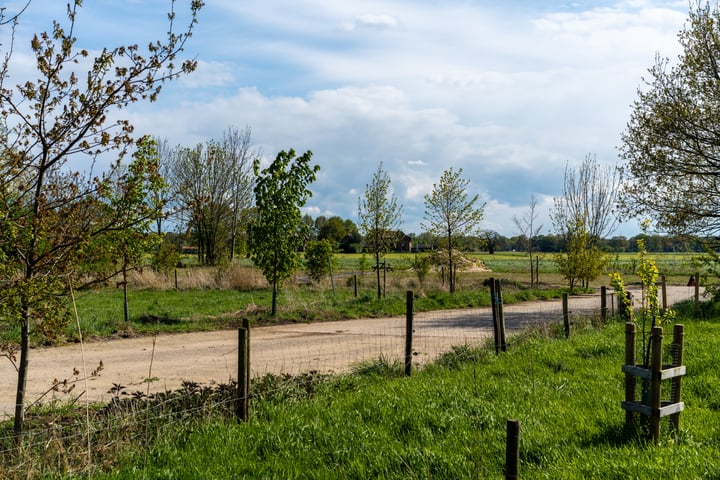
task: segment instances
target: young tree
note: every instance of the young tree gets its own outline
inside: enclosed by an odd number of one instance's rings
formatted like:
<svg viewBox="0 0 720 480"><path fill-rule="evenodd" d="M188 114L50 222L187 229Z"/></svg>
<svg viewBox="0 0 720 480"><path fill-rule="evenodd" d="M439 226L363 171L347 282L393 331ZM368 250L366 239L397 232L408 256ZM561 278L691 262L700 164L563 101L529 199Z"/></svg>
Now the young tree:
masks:
<svg viewBox="0 0 720 480"><path fill-rule="evenodd" d="M305 264L309 275L312 280L318 282L325 276L332 273L332 269L335 263L333 243L327 239L312 241L308 243L305 253Z"/></svg>
<svg viewBox="0 0 720 480"><path fill-rule="evenodd" d="M427 225L423 224L422 227L434 235L442 239L442 245L446 252L450 293L454 293L456 286L456 264L453 253L459 246L459 240L467 236L479 234L479 225L482 220L485 204L477 205L478 195L468 198L467 189L470 180L461 178L462 168L455 173L451 167L443 173L438 184L434 184L431 194L425 195L425 219Z"/></svg>
<svg viewBox="0 0 720 480"><path fill-rule="evenodd" d="M312 194L308 187L315 179L320 166L310 166L312 152L308 151L298 158L292 149L287 152L281 151L269 167L260 171L260 163L258 159L253 162L256 181L254 189L255 197L255 211L248 226L248 245L251 258L262 271L265 277L272 286L272 300L271 315L276 316L278 291L283 282L297 269L299 261L299 250L305 238L304 225L300 209Z"/></svg>
<svg viewBox="0 0 720 480"><path fill-rule="evenodd" d="M715 2L699 2L691 2L688 22L678 36L682 52L675 62L658 56L649 71L649 77L638 91L627 127L622 136L621 155L626 162L622 167L623 185L621 196L623 213L632 217L648 215L653 218L656 227L669 232L694 234L700 237L717 237L720 231L720 150L718 146L720 82L720 6Z"/></svg>
<svg viewBox="0 0 720 480"><path fill-rule="evenodd" d="M619 181L617 171L608 165L604 167L598 163L596 157L588 154L577 170L566 165L564 175L563 192L561 197L555 197L551 218L556 229L561 235L566 236L568 231L576 230L578 225L583 225L587 233L587 241L589 246L597 246L600 240L611 235L617 226L618 220L616 213L616 202L619 189Z"/></svg>
<svg viewBox="0 0 720 480"><path fill-rule="evenodd" d="M534 239L542 229L542 225L536 227L537 215L536 209L537 207L537 199L533 193L531 196L529 211L522 217L513 216L513 220L521 235L526 240L525 245L529 256L530 264L530 285L531 287L537 283L539 284L539 272L536 272L534 257Z"/></svg>
<svg viewBox="0 0 720 480"><path fill-rule="evenodd" d="M617 225L617 218L615 214L616 201L619 185L617 172L609 167L602 167L594 156L588 155L577 170L566 166L562 196L554 198L554 207L550 215L556 230L563 237L564 251L555 256L561 271L569 281L571 290L577 280L581 281L583 287L588 287L590 282L599 276L606 262L605 257L599 247L600 240L610 235Z"/></svg>
<svg viewBox="0 0 720 480"><path fill-rule="evenodd" d="M78 77L79 65L85 65L90 52L79 47L75 35L75 21L81 2L76 0L67 5L67 26L55 21L51 32L35 35L30 44L36 60L37 79L12 87L7 85L11 78L12 51L6 51L0 69L0 113L8 129L0 163L0 241L4 245L0 281L0 302L3 319L14 323L20 330L20 347L14 428L16 438L20 441L24 426L25 389L28 376L31 325L50 325L67 316L62 296L77 279L75 274L88 257L95 255L91 248L100 238L122 230L133 229L156 217L157 211L147 205L145 187L157 179L157 163L135 160L129 168L133 175L119 176L112 173L121 168L124 153L135 144L130 123L125 120L110 120L110 115L140 100L155 101L163 83L195 70L196 61L174 62L192 32L202 1L192 1L190 25L183 33L176 33L174 27L175 13L170 14L168 38L150 44L145 54L137 45L125 45L103 50L89 63L87 72ZM69 159L94 158L107 152L117 152L117 159L106 172L87 177L72 169Z"/></svg>
<svg viewBox="0 0 720 480"><path fill-rule="evenodd" d="M391 191L391 179L383 169L383 164L380 162L370 184L366 185L364 197L358 199L359 228L364 237L367 247L372 251L375 261L378 300L382 298L383 291L381 287L381 270L380 261L395 243L397 236L396 231L401 223L402 205L398 204L397 198Z"/></svg>
<svg viewBox="0 0 720 480"><path fill-rule="evenodd" d="M607 258L597 245L591 244L587 226L586 227L583 216L578 216L574 225L567 225L564 233L565 245L565 251L556 253L555 258L559 271L569 283L569 287L572 292L579 280L584 288L589 287L589 283L600 276L607 263Z"/></svg>

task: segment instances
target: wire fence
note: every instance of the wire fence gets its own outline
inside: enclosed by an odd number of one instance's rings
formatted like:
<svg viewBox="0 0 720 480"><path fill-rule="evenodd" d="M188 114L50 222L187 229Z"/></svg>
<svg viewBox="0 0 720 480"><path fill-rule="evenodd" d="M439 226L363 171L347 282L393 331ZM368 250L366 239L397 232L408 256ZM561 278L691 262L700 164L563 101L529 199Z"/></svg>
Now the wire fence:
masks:
<svg viewBox="0 0 720 480"><path fill-rule="evenodd" d="M107 447L115 441L126 441L128 436L141 435L141 425L161 425L212 412L232 416L238 401L238 337L236 331L227 331L129 340L121 342L124 346L117 350L126 356L105 362L105 368L86 382L78 374L72 382L89 385L87 391L63 393L51 389L50 401L71 402L99 401L108 403L106 407L88 414L88 419L76 418L65 421L48 421L40 406L31 410L21 449L31 450L52 444L63 445L80 444L101 438ZM250 374L253 380L250 395L282 396L306 387L291 378L303 375L305 383L323 375L349 372L366 363L380 360L387 364L401 364L406 356L407 316L309 324L298 324L252 328L250 336ZM494 352L492 308L470 308L466 309L414 313L412 328L412 368L420 368L461 345ZM571 296L566 311L559 301L530 302L504 306L504 319L511 349L513 335L529 328L560 328L567 318L572 326L584 319L601 317L603 304L612 316L616 307L614 295L607 293L604 304L600 295ZM77 369L75 359L61 348L47 350L61 354L46 361L65 363L56 367ZM0 455L18 454L14 435L0 435ZM693 299L692 290L674 293L671 302ZM91 365L96 361L90 345L86 345L85 360ZM130 359L143 367L140 371L130 371ZM35 363L42 363L42 352L37 351ZM111 351L106 346L97 350L106 355ZM43 391L56 379L46 380ZM3 397L6 406L14 406ZM13 376L2 372L6 379Z"/></svg>

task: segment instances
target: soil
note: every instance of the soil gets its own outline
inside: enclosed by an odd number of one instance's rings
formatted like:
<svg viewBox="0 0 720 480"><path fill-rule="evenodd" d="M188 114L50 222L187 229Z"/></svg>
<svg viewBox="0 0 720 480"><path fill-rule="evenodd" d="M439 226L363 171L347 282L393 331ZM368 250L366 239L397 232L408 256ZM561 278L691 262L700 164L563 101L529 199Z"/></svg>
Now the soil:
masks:
<svg viewBox="0 0 720 480"><path fill-rule="evenodd" d="M51 400L108 401L113 397L112 389L121 387L128 394L138 391L149 393L177 388L185 379L203 384L223 383L236 376L238 334L236 330L218 331L106 340L58 347L31 349L26 398L30 402ZM376 319L364 319L305 324L295 324L253 328L251 332L251 359L253 375L292 373L314 370L339 372L348 370L356 363L385 356L389 358L401 358L404 347L405 316ZM414 364L423 364L454 345L469 341L480 342L492 335L492 315L489 307L415 314ZM511 335L532 324L559 321L560 301L540 301L504 306L507 334ZM0 416L13 415L17 372L10 361L0 361ZM571 297L570 310L575 313L599 311L599 295ZM682 286L668 287L668 302L672 304L692 297L695 288ZM51 387L59 382L55 392ZM61 392L71 388L69 393Z"/></svg>

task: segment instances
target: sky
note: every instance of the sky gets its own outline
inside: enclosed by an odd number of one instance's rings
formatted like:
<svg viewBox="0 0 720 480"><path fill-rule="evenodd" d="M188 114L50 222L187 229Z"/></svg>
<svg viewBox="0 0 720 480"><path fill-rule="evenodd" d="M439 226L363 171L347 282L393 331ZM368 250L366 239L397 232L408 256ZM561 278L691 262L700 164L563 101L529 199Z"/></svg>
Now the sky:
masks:
<svg viewBox="0 0 720 480"><path fill-rule="evenodd" d="M556 233L548 216L555 198L561 195L565 167L577 168L588 154L604 165L619 165L618 146L643 77L659 55L673 59L680 53L676 36L688 18L688 0L495 1L491 0L207 0L183 57L197 59L197 71L165 86L157 102L136 104L120 113L134 124L137 132L168 140L169 144L191 147L222 136L229 127L252 128L252 140L268 163L280 150L313 151L313 162L321 168L304 211L312 215L339 216L357 221L357 205L380 162L392 181L393 192L403 206L401 229L419 234L425 213L424 198L450 166L469 181L467 193L485 203L483 227L509 237L520 234L512 219L528 215L531 196L536 197L540 234ZM170 0L86 0L76 19L77 46L91 50L131 43L145 44L165 34ZM18 79L32 74L32 60L28 55L31 34L51 29L53 19L64 21L65 3L57 0L31 0L17 27L11 71ZM629 219L612 234L630 236L640 233L638 219ZM181 28L188 20L189 1L178 0L176 23ZM20 10L27 0L4 1L7 15ZM3 52L9 40L6 27L0 34Z"/></svg>

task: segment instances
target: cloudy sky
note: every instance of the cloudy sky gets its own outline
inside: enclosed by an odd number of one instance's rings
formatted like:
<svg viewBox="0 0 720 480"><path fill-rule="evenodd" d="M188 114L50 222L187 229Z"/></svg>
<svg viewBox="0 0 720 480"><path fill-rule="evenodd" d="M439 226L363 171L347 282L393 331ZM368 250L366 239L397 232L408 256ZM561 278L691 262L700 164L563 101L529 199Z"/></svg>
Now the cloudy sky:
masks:
<svg viewBox="0 0 720 480"><path fill-rule="evenodd" d="M157 103L137 105L122 113L136 125L136 131L167 139L171 145L190 146L220 137L228 127L251 127L253 140L269 160L281 149L310 150L321 169L306 209L311 215L338 215L356 220L357 202L380 161L390 175L395 194L404 206L403 230L420 233L425 197L447 167L462 168L464 177L470 180L469 191L487 202L483 227L508 236L519 234L511 219L528 212L531 194L537 198L542 233L553 233L547 215L554 196L560 195L565 165L577 166L588 153L609 166L619 163L617 150L638 86L657 53L674 59L679 52L676 37L687 18L688 1L614 0L573 1L527 0L363 0L207 0L185 54L198 60L197 72L165 87ZM166 32L168 0L85 0L75 30L79 46L93 49L125 43L144 44ZM65 1L32 0L17 28L14 66L19 78L30 63L26 55L31 33L50 29L52 19L63 19ZM638 232L638 221L630 220L615 233L630 236ZM187 1L177 0L178 24L187 21ZM8 14L20 8L27 0L5 2ZM0 42L7 43L6 29Z"/></svg>

